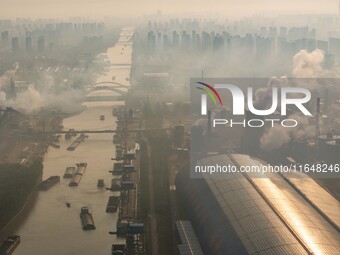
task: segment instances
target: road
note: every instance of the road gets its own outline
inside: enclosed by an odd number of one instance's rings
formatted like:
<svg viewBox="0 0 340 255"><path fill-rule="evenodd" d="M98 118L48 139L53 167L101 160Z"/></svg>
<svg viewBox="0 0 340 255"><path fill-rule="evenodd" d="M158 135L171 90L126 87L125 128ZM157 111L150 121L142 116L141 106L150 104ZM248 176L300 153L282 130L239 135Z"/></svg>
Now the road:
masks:
<svg viewBox="0 0 340 255"><path fill-rule="evenodd" d="M154 255L158 255L159 253L159 248L158 243L159 245L158 234L158 226L157 219L155 211L155 202L154 185L154 181L153 170L154 170L151 163L150 162L148 170L149 186L149 206L150 204L148 217L149 219L150 236L151 244L151 254ZM151 149L149 145L150 144L147 144L148 156L149 159L151 159Z"/></svg>

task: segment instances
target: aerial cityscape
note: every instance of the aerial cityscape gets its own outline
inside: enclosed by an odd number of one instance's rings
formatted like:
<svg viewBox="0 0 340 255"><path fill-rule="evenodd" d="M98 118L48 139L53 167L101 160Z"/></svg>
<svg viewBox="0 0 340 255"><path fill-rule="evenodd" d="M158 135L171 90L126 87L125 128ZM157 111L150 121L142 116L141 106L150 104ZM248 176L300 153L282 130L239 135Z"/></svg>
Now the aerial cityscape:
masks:
<svg viewBox="0 0 340 255"><path fill-rule="evenodd" d="M238 3L216 0L208 4L201 1L164 1L164 5L148 0L144 4L131 2L117 3L72 0L67 2L4 0L0 20L0 255L229 255L248 254L275 255L292 254L335 255L340 253L340 1L292 1L242 0Z"/></svg>

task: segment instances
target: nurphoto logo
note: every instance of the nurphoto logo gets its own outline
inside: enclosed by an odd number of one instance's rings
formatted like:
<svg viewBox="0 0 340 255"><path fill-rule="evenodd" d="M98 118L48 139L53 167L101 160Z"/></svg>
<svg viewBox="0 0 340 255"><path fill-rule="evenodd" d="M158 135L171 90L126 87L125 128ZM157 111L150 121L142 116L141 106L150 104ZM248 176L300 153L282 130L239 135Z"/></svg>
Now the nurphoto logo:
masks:
<svg viewBox="0 0 340 255"><path fill-rule="evenodd" d="M245 115L245 110L246 106L249 111L256 116L266 116L274 114L279 108L281 116L286 116L288 106L294 106L301 111L303 115L308 116L312 115L304 105L310 101L311 97L311 93L308 89L299 87L280 87L282 88L272 87L270 102L271 100L271 106L267 109L257 109L254 103L254 91L252 87L247 87L247 96L246 98L241 88L232 84L216 84L212 85L202 82L196 82L204 87L197 87L197 89L201 90L205 93L201 95L201 115L207 115L208 109L207 96L208 94L215 106L217 106L217 99L221 107L223 106L221 95L217 90L230 92L232 97L232 114L235 116L240 116ZM284 127L295 127L298 125L298 121L294 119L286 119L264 118L245 120L236 122L232 120L214 118L212 121L214 128L218 125L230 125L230 127L238 125L253 127L260 127L264 126L265 122L269 122L273 127L276 122L277 123ZM280 103L278 102L280 97Z"/></svg>

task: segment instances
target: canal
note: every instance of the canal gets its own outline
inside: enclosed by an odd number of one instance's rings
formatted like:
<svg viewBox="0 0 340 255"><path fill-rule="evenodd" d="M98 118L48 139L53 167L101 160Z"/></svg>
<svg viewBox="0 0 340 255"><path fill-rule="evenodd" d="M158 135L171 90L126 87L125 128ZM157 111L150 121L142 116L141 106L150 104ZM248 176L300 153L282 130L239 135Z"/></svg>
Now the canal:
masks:
<svg viewBox="0 0 340 255"><path fill-rule="evenodd" d="M38 192L23 220L14 228L14 232L21 236L21 242L13 254L18 255L32 254L37 255L106 255L110 254L112 243L124 243L125 239L120 239L107 233L115 230L118 213L106 213L106 207L109 196L115 194L109 190L96 188L98 179L104 179L106 187L110 187L112 176L109 172L112 168L113 163L111 159L115 154L114 146L112 142L112 134L90 134L88 138L77 147L75 151L67 151L68 146L75 137L70 140L60 139L60 149L49 147L44 160L43 180L53 175L61 175L61 181L48 190ZM129 87L132 51L131 37L133 33L133 28L127 28L122 30L117 44L107 50L107 55L111 65L104 73L98 76L97 82L102 82L114 80ZM115 129L116 119L112 115L112 107L124 104L124 102L110 101L86 102L87 109L78 115L63 120L64 129L74 128L79 129L94 130ZM88 165L78 187L68 187L69 179L62 179L66 166L73 166L80 162L86 162ZM93 215L96 230L88 231L83 231L79 214L82 206L88 206L90 211ZM104 90L95 92L97 96L115 92ZM105 119L100 121L100 115L104 115ZM66 205L68 201L71 205L68 209Z"/></svg>

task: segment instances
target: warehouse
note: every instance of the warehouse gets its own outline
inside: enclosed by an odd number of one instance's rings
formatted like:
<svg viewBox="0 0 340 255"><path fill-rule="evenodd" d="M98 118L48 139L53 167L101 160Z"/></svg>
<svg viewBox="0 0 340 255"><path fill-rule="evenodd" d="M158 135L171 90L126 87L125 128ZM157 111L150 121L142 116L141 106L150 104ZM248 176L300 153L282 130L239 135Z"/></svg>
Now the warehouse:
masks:
<svg viewBox="0 0 340 255"><path fill-rule="evenodd" d="M233 254L326 254L333 255L340 254L339 224L340 212L339 202L314 181L306 175L294 176L275 173L233 173L221 178L216 178L206 175L199 179L190 178L189 169L182 169L179 173L176 180L177 190L194 228L205 254L222 255ZM196 163L202 165L213 165L213 164L242 166L264 164L259 160L246 155L233 154L207 157ZM315 189L319 191L315 195Z"/></svg>

